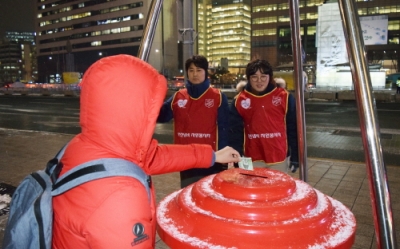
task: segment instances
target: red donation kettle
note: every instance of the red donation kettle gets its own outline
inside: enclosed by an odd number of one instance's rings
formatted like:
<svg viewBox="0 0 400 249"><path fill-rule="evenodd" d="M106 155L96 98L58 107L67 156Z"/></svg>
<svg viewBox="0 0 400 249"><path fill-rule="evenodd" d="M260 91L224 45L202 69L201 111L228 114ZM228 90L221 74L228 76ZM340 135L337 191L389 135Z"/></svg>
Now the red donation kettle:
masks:
<svg viewBox="0 0 400 249"><path fill-rule="evenodd" d="M351 248L355 240L356 220L351 211L341 203L313 188L308 184L279 171L265 168L256 168L252 171L239 169L230 169L217 174L209 176L181 190L176 191L165 198L158 205L157 212L158 232L161 238L170 248L177 249L200 248L231 249L282 248L286 249L291 248L302 249Z"/></svg>

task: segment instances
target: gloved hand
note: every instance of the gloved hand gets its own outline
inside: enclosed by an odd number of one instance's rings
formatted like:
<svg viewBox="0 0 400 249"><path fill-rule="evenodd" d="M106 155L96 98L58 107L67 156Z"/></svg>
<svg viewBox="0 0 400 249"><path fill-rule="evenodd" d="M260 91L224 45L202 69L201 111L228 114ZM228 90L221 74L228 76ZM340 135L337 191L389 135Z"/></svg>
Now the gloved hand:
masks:
<svg viewBox="0 0 400 249"><path fill-rule="evenodd" d="M293 173L295 173L299 167L299 163L297 162L292 162L291 160L289 167L290 171Z"/></svg>

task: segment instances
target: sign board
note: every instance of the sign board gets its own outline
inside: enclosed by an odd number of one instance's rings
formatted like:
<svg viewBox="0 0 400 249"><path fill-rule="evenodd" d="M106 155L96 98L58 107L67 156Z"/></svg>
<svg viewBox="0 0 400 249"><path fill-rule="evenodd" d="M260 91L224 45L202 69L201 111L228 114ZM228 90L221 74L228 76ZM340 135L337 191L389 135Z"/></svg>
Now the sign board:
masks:
<svg viewBox="0 0 400 249"><path fill-rule="evenodd" d="M386 15L379 15L375 16L361 16L359 17L364 43L366 45L385 45L387 44L388 32L388 16Z"/></svg>
<svg viewBox="0 0 400 249"><path fill-rule="evenodd" d="M81 76L79 72L64 72L63 75L63 83L66 84L75 84L79 83L80 79L80 75Z"/></svg>

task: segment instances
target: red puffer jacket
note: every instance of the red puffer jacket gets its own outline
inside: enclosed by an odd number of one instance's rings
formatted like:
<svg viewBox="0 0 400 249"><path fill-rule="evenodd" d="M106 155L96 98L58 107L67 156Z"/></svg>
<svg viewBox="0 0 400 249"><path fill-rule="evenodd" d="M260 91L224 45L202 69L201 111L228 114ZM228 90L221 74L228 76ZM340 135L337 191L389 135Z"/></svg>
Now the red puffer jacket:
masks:
<svg viewBox="0 0 400 249"><path fill-rule="evenodd" d="M118 55L104 58L93 64L86 72L81 83L80 124L83 130L70 142L62 160L64 167L61 174L82 163L99 158L122 158L136 163L149 175L180 171L195 167L207 168L212 164L213 151L210 145L160 145L152 138L160 108L166 95L166 79L148 64L134 57L127 55ZM149 202L146 190L140 182L130 177L114 177L92 181L77 187L53 199L54 209L53 249L117 248L122 249L127 248L131 249L154 248L155 238L155 212L154 189L152 200Z"/></svg>

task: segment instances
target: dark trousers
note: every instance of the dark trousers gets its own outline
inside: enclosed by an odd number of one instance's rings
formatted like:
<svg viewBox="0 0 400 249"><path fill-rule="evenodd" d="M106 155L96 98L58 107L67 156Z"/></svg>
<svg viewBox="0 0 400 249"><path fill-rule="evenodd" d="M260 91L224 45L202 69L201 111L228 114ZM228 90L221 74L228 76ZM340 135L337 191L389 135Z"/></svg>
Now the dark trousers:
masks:
<svg viewBox="0 0 400 249"><path fill-rule="evenodd" d="M397 92L395 93L400 94L400 86L397 86Z"/></svg>
<svg viewBox="0 0 400 249"><path fill-rule="evenodd" d="M227 165L219 164L220 163L215 163L212 167L208 168L196 168L190 169L183 171L180 172L181 188L184 188L188 186L193 183L194 183L203 178L210 175L215 174L227 169Z"/></svg>

